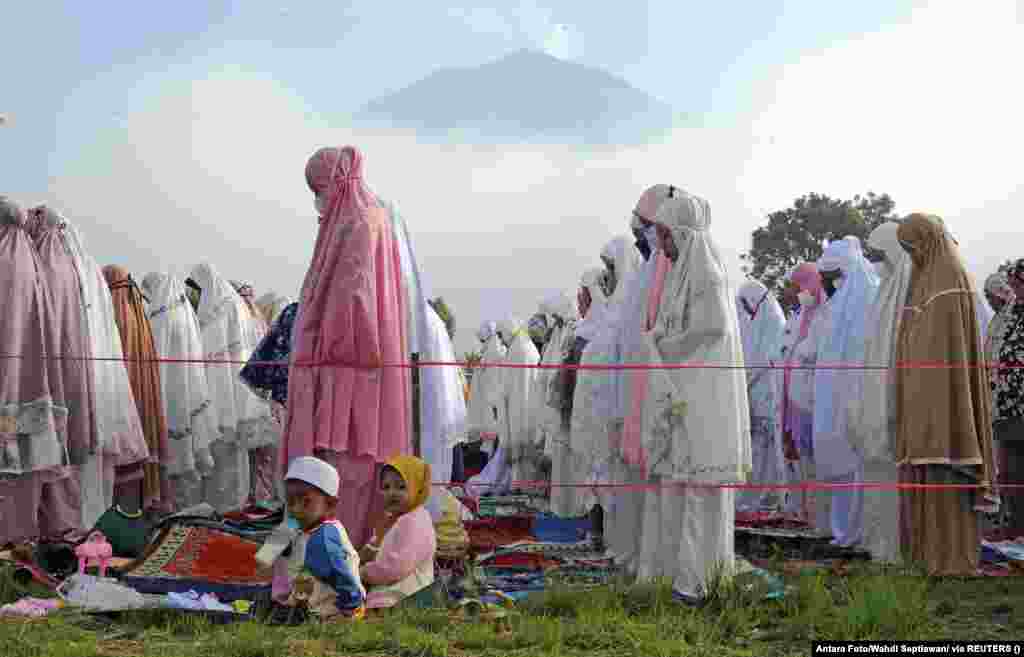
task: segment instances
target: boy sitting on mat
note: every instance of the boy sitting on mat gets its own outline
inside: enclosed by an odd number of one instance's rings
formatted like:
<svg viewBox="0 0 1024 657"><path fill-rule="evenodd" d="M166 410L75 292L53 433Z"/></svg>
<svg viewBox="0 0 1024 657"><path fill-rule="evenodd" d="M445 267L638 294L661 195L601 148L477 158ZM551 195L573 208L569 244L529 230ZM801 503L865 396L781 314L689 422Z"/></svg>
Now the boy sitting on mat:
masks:
<svg viewBox="0 0 1024 657"><path fill-rule="evenodd" d="M274 598L278 605L272 619L288 623L301 622L308 614L321 620L362 618L365 612L366 592L360 578L360 559L350 540L344 527L333 515L338 503L339 476L335 468L322 460L312 457L301 457L293 460L285 478L288 517L286 522L298 526L289 547L274 562ZM288 619L278 619L282 611Z"/></svg>

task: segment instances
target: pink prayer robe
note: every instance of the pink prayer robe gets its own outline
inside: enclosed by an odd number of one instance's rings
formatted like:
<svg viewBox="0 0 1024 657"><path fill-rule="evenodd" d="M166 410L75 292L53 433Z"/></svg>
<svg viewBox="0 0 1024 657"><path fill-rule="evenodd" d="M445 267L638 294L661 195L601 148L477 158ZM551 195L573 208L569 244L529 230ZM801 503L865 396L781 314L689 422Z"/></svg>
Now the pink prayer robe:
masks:
<svg viewBox="0 0 1024 657"><path fill-rule="evenodd" d="M300 306L294 329L287 404L287 422L282 442L280 467L286 468L293 458L315 454L335 466L341 478L337 514L357 549L365 542L376 491L377 472L382 463L393 456L410 453L409 369L379 365L405 363L407 351L399 246L393 235L389 214L362 183L362 156L356 148L321 148L307 163L306 176L311 190L326 201L311 265L301 291Z"/></svg>

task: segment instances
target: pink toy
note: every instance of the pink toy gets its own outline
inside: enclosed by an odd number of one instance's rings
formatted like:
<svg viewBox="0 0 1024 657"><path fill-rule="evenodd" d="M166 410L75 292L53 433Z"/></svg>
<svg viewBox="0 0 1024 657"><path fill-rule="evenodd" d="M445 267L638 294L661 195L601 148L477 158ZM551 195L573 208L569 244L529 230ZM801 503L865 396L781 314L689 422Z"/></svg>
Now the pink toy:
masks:
<svg viewBox="0 0 1024 657"><path fill-rule="evenodd" d="M75 553L78 558L78 574L84 574L86 567L95 566L99 568L99 577L105 577L106 569L113 554L112 547L102 532L94 531L89 534L88 538L75 549Z"/></svg>

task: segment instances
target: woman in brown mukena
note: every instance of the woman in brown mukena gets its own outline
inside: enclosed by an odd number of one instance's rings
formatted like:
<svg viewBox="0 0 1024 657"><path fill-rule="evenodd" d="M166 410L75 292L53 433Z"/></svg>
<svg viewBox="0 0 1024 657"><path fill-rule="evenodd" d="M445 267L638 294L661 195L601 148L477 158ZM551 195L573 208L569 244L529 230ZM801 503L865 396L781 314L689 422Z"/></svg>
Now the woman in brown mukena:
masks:
<svg viewBox="0 0 1024 657"><path fill-rule="evenodd" d="M126 359L125 364L150 453L150 460L144 464L144 471L141 508L173 512L173 495L166 469L169 458L168 432L163 401L158 359L151 326L145 310L143 293L125 268L115 265L103 267L103 274L110 288L115 318Z"/></svg>
<svg viewBox="0 0 1024 657"><path fill-rule="evenodd" d="M897 231L900 244L912 256L913 272L897 344L896 394L898 418L896 453L902 484L978 485L982 488L909 488L901 491L901 546L906 560L926 567L930 575L973 576L978 572L979 512L991 510L998 503L989 488L993 473L990 393L976 313L973 286L956 245L948 237L938 217L917 213L908 216Z"/></svg>

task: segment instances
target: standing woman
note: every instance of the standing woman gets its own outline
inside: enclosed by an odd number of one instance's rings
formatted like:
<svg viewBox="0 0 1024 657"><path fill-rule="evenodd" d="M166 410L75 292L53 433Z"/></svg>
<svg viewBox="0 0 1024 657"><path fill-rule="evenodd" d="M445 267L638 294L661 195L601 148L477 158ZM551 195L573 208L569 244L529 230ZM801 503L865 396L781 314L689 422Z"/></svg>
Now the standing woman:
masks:
<svg viewBox="0 0 1024 657"><path fill-rule="evenodd" d="M1001 367L995 370L993 390L995 409L994 434L1005 458L1003 462L1003 476L1007 482L1018 484L1024 482L1024 291L1024 259L1020 259L1007 271L1007 280L1014 293L1015 302L1011 304L1006 312L1006 325L1001 334L997 361ZM1018 488L1006 490L1006 531L1010 537L1024 536L1024 490Z"/></svg>
<svg viewBox="0 0 1024 657"><path fill-rule="evenodd" d="M931 575L974 576L978 567L979 510L991 509L992 437L989 383L985 369L976 366L984 359L972 284L957 249L935 217L919 213L908 216L898 229L898 240L914 262L909 297L900 328L897 350L897 408L896 461L901 467L901 483L981 485L982 489L905 489L901 495L901 542L905 558L912 563L924 565ZM914 367L930 363L945 363L943 368Z"/></svg>
<svg viewBox="0 0 1024 657"><path fill-rule="evenodd" d="M142 286L150 300L148 316L153 336L155 349L159 357L166 360L160 366L161 394L167 426L169 450L165 466L173 496L173 505L180 510L204 502L204 480L214 472L211 446L221 438L207 382L205 368L200 365L204 352L195 313L187 299L183 280L174 274L153 272L145 276Z"/></svg>
<svg viewBox="0 0 1024 657"><path fill-rule="evenodd" d="M4 357L0 359L0 435L4 440L0 450L0 511L4 514L0 529L0 543L34 540L40 535L68 528L50 525L46 507L41 504L40 494L51 481L60 480L66 469L66 447L65 432L69 410L64 398L59 369L46 366L59 364L53 357L60 352L55 337L52 305L39 259L26 228L26 213L10 199L0 196L0 279L5 283L0 289L0 352Z"/></svg>
<svg viewBox="0 0 1024 657"><path fill-rule="evenodd" d="M332 464L341 476L338 514L356 548L368 541L369 520L379 467L393 456L410 453L410 389L408 369L381 365L404 363L408 355L400 257L388 213L367 188L363 179L363 155L353 146L320 148L307 162L305 176L319 212L320 225L312 260L300 293L300 309L294 328L292 360L289 373L286 426L282 442L282 467L296 457L315 455Z"/></svg>
<svg viewBox="0 0 1024 657"><path fill-rule="evenodd" d="M897 418L895 413L894 384L896 374L894 368L895 347L912 275L912 261L897 239L899 223L889 221L877 226L868 237L868 246L885 254L878 270L881 281L876 302L870 305L866 317L865 365L872 369L861 373L853 398L853 410L850 427L855 449L864 461L864 481L887 484L897 481L899 474L895 459L894 441ZM893 503L894 491L866 489L864 493L864 526L863 545L871 554L873 560L884 563L894 563L900 561L898 505Z"/></svg>
<svg viewBox="0 0 1024 657"><path fill-rule="evenodd" d="M72 223L66 221L62 233L66 247L72 255L79 275L85 308L87 333L91 355L96 359L89 363L95 401L95 419L100 446L79 470L82 495L82 525L89 528L116 502L128 511L141 510L143 467L151 457L129 378L109 287L98 263L85 249L84 238Z"/></svg>
<svg viewBox="0 0 1024 657"><path fill-rule="evenodd" d="M699 603L708 593L708 585L717 573L728 577L734 567L735 496L732 488L689 487L685 484L736 484L745 482L751 471L749 408L741 343L733 296L722 259L710 233L710 204L673 186L654 217L662 250L672 265L663 278L657 275L651 287L643 337L647 361L654 365L716 365L711 369L692 367L650 369L640 384L632 387L631 413L624 432L623 457L627 463L640 466L656 487L646 495L638 572L640 578L672 577L674 593L688 602Z"/></svg>
<svg viewBox="0 0 1024 657"><path fill-rule="evenodd" d="M781 442L775 431L775 420L778 410L771 373L768 367L780 346L785 328L785 316L775 296L760 281L748 280L741 286L737 296L737 310L744 354L750 409L752 458L753 465L752 483L770 485L783 483L785 472ZM774 496L770 490L753 490L738 494L738 511L765 511L770 500Z"/></svg>
<svg viewBox="0 0 1024 657"><path fill-rule="evenodd" d="M252 494L250 452L278 443L280 433L274 429L269 406L252 392L239 378L238 374L256 346L250 342L248 311L241 298L213 265L206 263L195 266L190 277L202 289L197 316L204 348L207 381L222 437L212 448L216 469L209 482L206 501L220 511L235 509L243 506Z"/></svg>
<svg viewBox="0 0 1024 657"><path fill-rule="evenodd" d="M816 263L804 262L796 267L789 279L795 287L800 308L798 324L783 358L784 363L780 415L784 451L791 462L797 457L797 479L802 482L810 482L816 479L814 443L815 371L819 344L827 331L827 318L821 309L827 298ZM794 497L794 506L798 506L802 520L809 523L822 535L831 535L827 495L799 491Z"/></svg>
<svg viewBox="0 0 1024 657"><path fill-rule="evenodd" d="M44 484L42 506L53 522L48 528L58 533L64 530L78 528L81 524L84 502L80 486L81 467L94 462L103 445L96 429L94 382L86 360L94 356L90 346L84 298L75 261L63 238L68 223L60 214L44 205L30 209L27 226L39 256L39 269L50 291L53 307L51 330L55 333L57 342L51 359L45 365L51 372L53 379L61 377L68 410L67 425L67 446L71 468L55 473L53 481Z"/></svg>
<svg viewBox="0 0 1024 657"><path fill-rule="evenodd" d="M150 456L143 468L142 508L173 512L173 493L169 488L169 481L166 470L169 454L166 417L162 395L158 358L152 330L145 310L143 294L128 272L120 266L110 265L103 268L103 275L110 289L115 320L119 331L126 366Z"/></svg>
<svg viewBox="0 0 1024 657"><path fill-rule="evenodd" d="M1015 318L1016 294L1009 283L1007 271L1001 270L989 276L985 283L984 292L990 306L995 313L989 324L985 342L985 351L986 361L989 365L991 387L994 393L1003 373L997 366L999 362L1005 335ZM993 394L993 423L995 474L996 480L1001 483L1012 483L1005 477L1007 462L1007 451L999 439L996 423L999 415L998 406ZM1005 526L1008 515L1004 503L996 519L996 524L1000 527ZM1000 495L1005 503L1005 496Z"/></svg>

